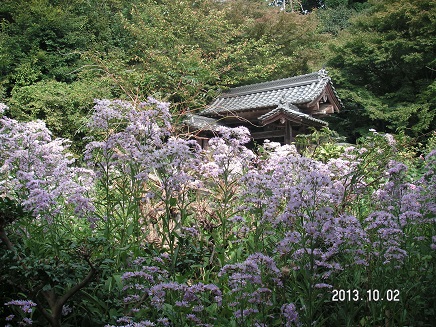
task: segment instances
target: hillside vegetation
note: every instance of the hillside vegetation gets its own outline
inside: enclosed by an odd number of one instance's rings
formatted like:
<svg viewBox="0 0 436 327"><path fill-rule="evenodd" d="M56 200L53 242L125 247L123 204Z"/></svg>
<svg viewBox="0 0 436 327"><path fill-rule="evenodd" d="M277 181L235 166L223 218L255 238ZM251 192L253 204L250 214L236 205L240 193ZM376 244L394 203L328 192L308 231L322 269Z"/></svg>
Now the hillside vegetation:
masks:
<svg viewBox="0 0 436 327"><path fill-rule="evenodd" d="M330 125L353 141L372 127L387 132L403 131L412 136L421 136L435 128L434 110L435 86L435 1L356 1L336 0L292 2L293 6L272 5L261 1L219 1L203 0L191 1L111 0L107 1L85 0L60 1L40 0L4 0L0 5L0 99L9 105L11 116L21 120L44 119L55 135L80 141L83 136L83 122L92 107L94 98L119 98L140 101L151 95L173 103L174 110L181 113L202 108L221 90L228 87L292 76L318 70L324 66L332 73L336 87L345 105L343 113L333 118Z"/></svg>

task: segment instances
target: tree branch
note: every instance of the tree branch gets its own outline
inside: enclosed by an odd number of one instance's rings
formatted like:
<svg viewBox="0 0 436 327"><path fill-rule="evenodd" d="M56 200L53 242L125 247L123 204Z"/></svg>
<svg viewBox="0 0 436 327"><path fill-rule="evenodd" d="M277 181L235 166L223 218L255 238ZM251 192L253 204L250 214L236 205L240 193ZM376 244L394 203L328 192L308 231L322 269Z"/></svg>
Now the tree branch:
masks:
<svg viewBox="0 0 436 327"><path fill-rule="evenodd" d="M6 245L7 249L13 252L16 252L14 246L8 237L5 230L4 230L3 226L0 226L0 240Z"/></svg>
<svg viewBox="0 0 436 327"><path fill-rule="evenodd" d="M44 316L49 322L52 327L60 327L60 321L62 314L62 309L64 305L72 296L89 283L97 271L88 258L85 259L90 267L91 268L89 272L79 283L75 285L67 291L64 295L57 299L54 289L50 289L49 291L45 291L41 292L44 297L49 305L51 310L51 314L45 310L38 300L37 302L41 311Z"/></svg>
<svg viewBox="0 0 436 327"><path fill-rule="evenodd" d="M91 280L95 274L96 273L96 269L92 264L89 259L90 258L86 258L86 260L91 269L86 277L79 283L74 286L63 295L58 301L58 302L62 303L62 304L61 308L67 301L70 297L71 297L82 288L86 286Z"/></svg>

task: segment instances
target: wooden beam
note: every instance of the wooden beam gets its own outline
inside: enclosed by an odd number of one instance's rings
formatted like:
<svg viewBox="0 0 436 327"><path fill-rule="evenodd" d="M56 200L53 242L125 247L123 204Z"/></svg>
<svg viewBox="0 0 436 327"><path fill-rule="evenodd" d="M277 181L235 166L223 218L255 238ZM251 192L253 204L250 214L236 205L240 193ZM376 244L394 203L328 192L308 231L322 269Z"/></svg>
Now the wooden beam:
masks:
<svg viewBox="0 0 436 327"><path fill-rule="evenodd" d="M290 125L290 121L287 120L285 123L285 128L284 143L289 145L290 143L291 145L292 137L292 126Z"/></svg>
<svg viewBox="0 0 436 327"><path fill-rule="evenodd" d="M280 137L284 137L284 131L282 130L273 130L273 131L255 132L250 135L255 139L263 139Z"/></svg>

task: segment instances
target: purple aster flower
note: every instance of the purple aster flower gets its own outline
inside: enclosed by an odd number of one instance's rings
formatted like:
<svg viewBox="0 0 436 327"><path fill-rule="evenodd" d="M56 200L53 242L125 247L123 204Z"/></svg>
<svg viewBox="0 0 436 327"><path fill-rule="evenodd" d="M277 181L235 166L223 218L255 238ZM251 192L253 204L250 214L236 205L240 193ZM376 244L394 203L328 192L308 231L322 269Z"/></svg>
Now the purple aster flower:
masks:
<svg viewBox="0 0 436 327"><path fill-rule="evenodd" d="M158 323L163 325L164 326L170 326L170 323L168 318L161 318L157 319L157 321Z"/></svg>
<svg viewBox="0 0 436 327"><path fill-rule="evenodd" d="M315 284L314 287L319 289L324 288L333 288L333 286L329 284L323 283L317 283L319 284Z"/></svg>
<svg viewBox="0 0 436 327"><path fill-rule="evenodd" d="M9 109L8 106L3 103L0 103L0 115L3 115L5 112L6 111Z"/></svg>
<svg viewBox="0 0 436 327"><path fill-rule="evenodd" d="M0 151L2 155L0 159L0 174L15 177L9 182L0 184L0 192L14 198L16 194L20 194L20 201L24 208L37 216L43 216L50 222L53 216L71 209L80 217L86 217L94 211L91 199L86 195L92 192L94 175L92 171L88 169L73 167L74 159L67 151L70 142L60 139L53 139L50 132L42 121L29 122L25 123L10 119L0 118ZM6 181L11 179L6 177Z"/></svg>
<svg viewBox="0 0 436 327"><path fill-rule="evenodd" d="M299 325L299 318L298 313L296 309L296 306L292 303L288 303L290 304L284 304L281 308L281 312L283 316L285 319L285 325L286 327L297 326Z"/></svg>
<svg viewBox="0 0 436 327"><path fill-rule="evenodd" d="M66 316L72 312L73 310L72 308L67 305L64 305L62 308L62 316Z"/></svg>
<svg viewBox="0 0 436 327"><path fill-rule="evenodd" d="M4 305L9 306L16 306L21 307L21 310L26 313L30 313L32 312L32 308L36 306L36 305L37 304L30 300L13 300L4 304Z"/></svg>

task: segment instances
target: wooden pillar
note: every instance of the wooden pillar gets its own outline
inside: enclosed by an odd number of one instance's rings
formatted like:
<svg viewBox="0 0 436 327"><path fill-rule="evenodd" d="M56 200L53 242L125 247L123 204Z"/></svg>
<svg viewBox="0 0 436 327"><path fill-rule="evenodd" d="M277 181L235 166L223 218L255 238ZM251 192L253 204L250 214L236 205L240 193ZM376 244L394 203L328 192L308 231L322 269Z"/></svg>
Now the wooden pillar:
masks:
<svg viewBox="0 0 436 327"><path fill-rule="evenodd" d="M290 121L286 120L285 125L285 131L284 140L284 144L291 144L292 138L292 127L290 123Z"/></svg>

